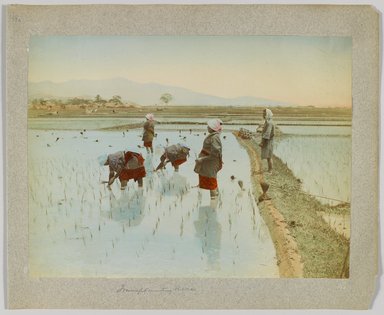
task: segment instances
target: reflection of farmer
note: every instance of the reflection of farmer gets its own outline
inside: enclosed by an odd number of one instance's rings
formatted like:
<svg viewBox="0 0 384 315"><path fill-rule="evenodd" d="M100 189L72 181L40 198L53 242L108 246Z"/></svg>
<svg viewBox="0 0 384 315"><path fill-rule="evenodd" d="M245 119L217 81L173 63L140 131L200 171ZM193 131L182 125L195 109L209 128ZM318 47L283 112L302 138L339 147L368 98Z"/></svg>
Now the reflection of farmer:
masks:
<svg viewBox="0 0 384 315"><path fill-rule="evenodd" d="M199 188L206 189L210 190L210 194L212 199L216 198L218 194L217 173L222 167L222 146L220 138L220 133L222 129L222 121L219 119L212 119L207 122L209 135L205 139L203 143L203 147L197 159L194 171L199 174Z"/></svg>
<svg viewBox="0 0 384 315"><path fill-rule="evenodd" d="M202 246L202 252L206 255L208 264L211 268L216 269L219 267L220 252L221 238L221 226L217 219L217 212L210 207L206 206L199 208L198 219L194 223L195 228L197 237L200 238Z"/></svg>
<svg viewBox="0 0 384 315"><path fill-rule="evenodd" d="M170 177L166 176L159 176L160 184L158 187L159 191L163 196L167 195L170 196L174 196L181 197L187 193L189 188L188 182L186 177L182 176L181 174L177 172L173 172L173 173Z"/></svg>
<svg viewBox="0 0 384 315"><path fill-rule="evenodd" d="M141 154L135 152L127 151L121 151L111 154L109 154L107 160L103 165L109 165L109 179L108 184L110 187L116 178L119 178L121 185L121 190L125 189L129 180L133 179L138 182L139 187L143 187L143 178L146 174L144 166L144 159Z"/></svg>
<svg viewBox="0 0 384 315"><path fill-rule="evenodd" d="M128 194L128 192L124 192L117 200L112 191L111 200L110 210L112 219L121 223L127 223L131 226L135 226L139 225L142 221L144 217L145 198L142 193L142 191L140 192L135 191L133 194Z"/></svg>
<svg viewBox="0 0 384 315"><path fill-rule="evenodd" d="M153 153L153 148L152 143L154 136L155 133L154 128L154 116L152 113L148 113L145 117L146 118L146 122L144 124L143 129L143 135L142 139L144 143L144 148L145 146L148 153L150 152Z"/></svg>
<svg viewBox="0 0 384 315"><path fill-rule="evenodd" d="M275 128L272 119L273 115L272 111L268 109L264 109L263 112L263 117L265 120L264 125L262 131L262 140L260 144L259 145L261 148L261 159L267 159L268 165L268 171L271 172L272 170L273 141L274 135L274 130Z"/></svg>
<svg viewBox="0 0 384 315"><path fill-rule="evenodd" d="M164 152L160 158L160 162L156 169L156 171L160 169L164 168L167 163L170 162L174 168L177 173L179 169L179 165L180 165L187 161L187 158L189 155L190 148L184 144L180 143L179 144L171 145L165 148Z"/></svg>

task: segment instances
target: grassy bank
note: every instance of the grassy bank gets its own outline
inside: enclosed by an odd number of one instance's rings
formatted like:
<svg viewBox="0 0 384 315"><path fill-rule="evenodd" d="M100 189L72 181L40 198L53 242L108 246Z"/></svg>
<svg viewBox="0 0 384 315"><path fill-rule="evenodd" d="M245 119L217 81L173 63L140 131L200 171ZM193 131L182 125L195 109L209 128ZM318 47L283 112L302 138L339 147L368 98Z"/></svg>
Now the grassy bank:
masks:
<svg viewBox="0 0 384 315"><path fill-rule="evenodd" d="M265 180L270 184L270 188L268 192L276 207L284 217L288 224L288 228L291 234L296 240L301 257L304 264L304 277L325 278L339 278L342 272L344 263L349 246L349 240L338 234L326 223L318 216L319 211L340 213L342 211L348 211L345 206L339 207L332 207L322 204L314 197L302 193L300 181L296 178L287 166L278 158L274 156L274 171L271 175L267 173L264 174ZM257 153L260 154L259 146L253 143Z"/></svg>
<svg viewBox="0 0 384 315"><path fill-rule="evenodd" d="M273 199L259 203L260 211L269 227L272 235L276 234L274 230L279 229L285 229L285 239L275 237L275 244L279 261L291 260L295 257L284 257L289 250L282 250L277 247L285 247L293 237L297 251L303 265L303 278L338 278L348 276L348 260L349 240L336 232L319 216L319 212L334 213L339 214L351 211L349 206L332 207L322 204L315 198L303 193L300 182L279 158L274 157L274 170L273 174L263 173L263 178L270 186L268 195ZM252 159L260 166L260 149L254 140L243 140L248 147ZM261 176L253 174L257 194L261 194L258 186ZM283 216L276 220L276 216L271 218L271 207L277 210ZM263 168L266 169L266 161L263 161Z"/></svg>

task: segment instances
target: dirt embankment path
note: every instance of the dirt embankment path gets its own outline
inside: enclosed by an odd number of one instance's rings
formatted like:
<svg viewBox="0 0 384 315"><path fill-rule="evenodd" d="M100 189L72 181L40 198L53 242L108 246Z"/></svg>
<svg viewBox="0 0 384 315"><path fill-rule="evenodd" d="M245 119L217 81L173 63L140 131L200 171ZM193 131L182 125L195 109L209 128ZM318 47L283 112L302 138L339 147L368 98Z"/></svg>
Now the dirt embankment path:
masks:
<svg viewBox="0 0 384 315"><path fill-rule="evenodd" d="M299 277L303 277L303 266L296 241L289 232L287 223L283 216L274 205L273 200L264 200L264 207L260 207L261 214L269 229L275 246L278 262L280 276L290 278ZM254 195L259 197L262 193L260 183L264 181L264 177L263 174L257 174L261 168L261 163L257 154L250 142L252 140L245 140L239 137L234 133L241 145L245 147L251 159L252 184L253 184Z"/></svg>
<svg viewBox="0 0 384 315"><path fill-rule="evenodd" d="M342 204L335 206L331 206L320 203L315 197L304 192L301 186L301 181L295 177L290 169L278 158L274 156L274 169L273 173L256 174L263 167L260 158L260 149L254 140L242 139L235 134L240 144L246 148L250 157L254 195L259 197L262 193L260 183L264 181L270 185L268 193L272 200L266 200L259 203L260 212L269 228L276 250L281 277L328 278L344 278L349 276L349 239L346 233L338 233L332 224L323 219L324 214L331 216L336 215L347 217L350 213L350 205Z"/></svg>

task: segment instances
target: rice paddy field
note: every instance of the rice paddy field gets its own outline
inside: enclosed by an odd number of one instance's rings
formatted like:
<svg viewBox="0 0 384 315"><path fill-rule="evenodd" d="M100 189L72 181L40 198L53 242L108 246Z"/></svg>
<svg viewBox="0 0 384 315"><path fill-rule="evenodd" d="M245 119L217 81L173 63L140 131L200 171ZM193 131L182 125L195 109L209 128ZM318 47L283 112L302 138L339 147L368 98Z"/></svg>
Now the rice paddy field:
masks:
<svg viewBox="0 0 384 315"><path fill-rule="evenodd" d="M29 129L28 140L29 202L29 251L30 275L36 277L223 277L271 278L279 276L275 250L268 229L260 216L250 185L249 158L245 150L241 148L234 136L229 131L222 134L224 166L218 177L220 195L216 203L211 202L209 192L197 189L198 177L193 171L195 155L200 151L205 131L184 129L176 130L157 129L154 154L147 155L141 145L141 130L117 131L77 130L65 130L42 128ZM115 181L110 190L101 182L108 179L108 168L98 164L98 156L122 150L140 151L144 155L147 174L144 180L144 189L138 189L137 183L130 181L126 190L121 192L119 182ZM168 143L186 142L191 148L191 155L188 161L180 167L179 173L175 173L170 165L164 172L152 172L158 163L168 138ZM231 181L231 175L235 175L235 179Z"/></svg>
<svg viewBox="0 0 384 315"><path fill-rule="evenodd" d="M301 180L304 191L313 195L317 196L318 200L324 204L335 205L342 203L349 203L351 196L351 150L352 146L351 137L351 126L345 126L315 127L307 126L278 126L284 135L276 138L274 145L274 154L277 156L291 169L295 176Z"/></svg>
<svg viewBox="0 0 384 315"><path fill-rule="evenodd" d="M255 131L259 121L245 120L241 117L229 119L222 134L224 168L218 174L220 196L216 202L210 201L209 192L197 188L198 177L193 171L195 157L200 151L206 132L205 119L196 117L186 119L181 117L161 119L156 127L155 150L153 155L146 153L141 140L141 129L128 129L123 126L141 123L143 118L106 117L94 118L77 117L33 118L28 119L29 238L30 275L36 277L157 277L272 278L279 277L279 264L269 230L261 216L252 191L249 156L231 132L242 127ZM276 123L283 134L275 138L274 153L292 172L301 184L302 193L315 196L319 202L330 207L350 202L351 172L351 127L347 115L328 120L286 118ZM102 182L108 179L108 167L98 164L98 157L123 150L141 152L145 159L146 176L143 189L139 189L136 183L131 181L125 191L121 191L118 179L109 190ZM177 174L169 164L165 171L154 172L165 145L183 142L191 147L190 157ZM349 224L350 213L332 213L328 211L320 215L331 226L342 226L341 234L347 237L345 226ZM337 215L341 216L342 223L336 223ZM277 203L283 205L285 201L281 200Z"/></svg>

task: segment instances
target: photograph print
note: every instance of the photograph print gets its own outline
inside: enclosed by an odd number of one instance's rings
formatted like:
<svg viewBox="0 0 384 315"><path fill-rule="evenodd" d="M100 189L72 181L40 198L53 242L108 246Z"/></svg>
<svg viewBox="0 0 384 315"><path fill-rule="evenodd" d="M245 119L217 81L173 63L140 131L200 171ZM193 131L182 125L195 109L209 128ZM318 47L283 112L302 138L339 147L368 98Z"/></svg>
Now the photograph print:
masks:
<svg viewBox="0 0 384 315"><path fill-rule="evenodd" d="M29 277L37 278L349 278L352 134L352 37L324 36L45 36L32 35L28 47L28 215Z"/></svg>

